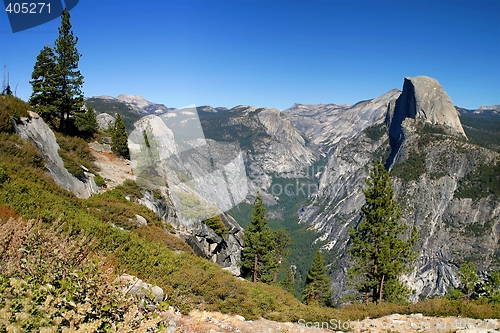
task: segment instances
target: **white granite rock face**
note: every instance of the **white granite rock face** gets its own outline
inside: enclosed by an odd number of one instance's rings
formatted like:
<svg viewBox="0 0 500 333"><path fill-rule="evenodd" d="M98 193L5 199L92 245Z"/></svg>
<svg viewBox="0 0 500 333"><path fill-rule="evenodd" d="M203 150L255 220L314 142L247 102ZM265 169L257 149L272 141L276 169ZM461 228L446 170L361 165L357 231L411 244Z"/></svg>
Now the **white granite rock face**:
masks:
<svg viewBox="0 0 500 333"><path fill-rule="evenodd" d="M94 175L84 172L84 179L77 179L65 169L63 159L58 155L59 146L53 132L38 114L30 111L29 117L23 118L15 122L15 132L25 139L31 141L40 151L46 163L47 170L53 177L56 182L63 188L72 192L77 196L81 198L88 198L93 194L98 193L99 190L94 180Z"/></svg>
<svg viewBox="0 0 500 333"><path fill-rule="evenodd" d="M391 145L395 146L403 140L402 125L403 121L407 118L411 118L422 124L439 125L443 127L448 134L466 138L466 135L461 124L458 113L451 100L437 80L424 76L419 76L414 78L405 78L402 93L396 101L390 104L387 111L386 122L388 126L391 140Z"/></svg>

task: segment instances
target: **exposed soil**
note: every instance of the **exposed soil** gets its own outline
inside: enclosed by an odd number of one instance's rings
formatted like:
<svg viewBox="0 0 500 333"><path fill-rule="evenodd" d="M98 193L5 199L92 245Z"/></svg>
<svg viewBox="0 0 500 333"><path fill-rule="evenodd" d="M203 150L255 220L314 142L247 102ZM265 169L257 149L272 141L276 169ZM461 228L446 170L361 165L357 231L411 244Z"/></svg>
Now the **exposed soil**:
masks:
<svg viewBox="0 0 500 333"><path fill-rule="evenodd" d="M91 144L89 146L92 153L95 158L94 164L100 169L99 173L101 177L103 177L106 182L107 186L106 190L112 189L121 184L127 179L131 179L135 180L135 176L133 175L133 171L129 161L125 159L118 157L114 153L100 151L100 149L96 149L97 147Z"/></svg>

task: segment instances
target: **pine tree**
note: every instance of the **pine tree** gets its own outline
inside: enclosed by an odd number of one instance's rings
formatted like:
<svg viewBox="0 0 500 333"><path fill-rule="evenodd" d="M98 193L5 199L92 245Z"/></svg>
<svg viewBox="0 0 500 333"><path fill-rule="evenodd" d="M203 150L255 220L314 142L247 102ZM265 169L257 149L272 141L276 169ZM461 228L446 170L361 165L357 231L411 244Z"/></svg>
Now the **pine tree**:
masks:
<svg viewBox="0 0 500 333"><path fill-rule="evenodd" d="M366 303L371 298L373 302L380 302L384 299L397 302L406 299L409 295L409 289L399 280L402 274L410 271L409 264L416 259L416 254L411 250L417 239L417 231L414 227L408 240L403 240L402 236L406 233L408 227L400 221L401 215L400 207L394 199L394 192L388 173L380 161L375 161L370 177L365 180L368 188L363 190L366 202L361 209L361 220L356 229L351 228L351 243L349 252L355 263L349 270L349 279L354 288L359 292L364 294Z"/></svg>
<svg viewBox="0 0 500 333"><path fill-rule="evenodd" d="M483 285L483 291L484 289L486 299L490 302L500 304L500 271L498 270L497 270L490 273L488 278Z"/></svg>
<svg viewBox="0 0 500 333"><path fill-rule="evenodd" d="M288 232L283 227L274 231L273 236L275 244L275 247L273 251L276 268L273 274L273 281L276 283L278 275L278 269L282 263L286 258L290 252L288 247L292 244L292 240Z"/></svg>
<svg viewBox="0 0 500 333"><path fill-rule="evenodd" d="M331 288L331 282L328 276L323 257L319 249L314 253L313 261L307 275L305 285L303 291L303 298L307 305L313 302L317 302L322 305L326 306L330 305L330 297L332 293Z"/></svg>
<svg viewBox="0 0 500 333"><path fill-rule="evenodd" d="M123 157L130 160L130 155L128 145L128 136L125 127L124 123L121 118L120 114L117 114L111 133L111 149L115 154Z"/></svg>
<svg viewBox="0 0 500 333"><path fill-rule="evenodd" d="M81 109L83 105L83 92L82 94L83 77L78 68L78 63L81 56L76 47L79 38L73 35L72 26L70 22L70 14L68 10L64 9L61 15L61 25L59 28L59 35L55 42L55 52L57 55L57 66L56 73L58 81L58 89L60 94L57 103L58 109L60 116L60 130L63 131L67 129L70 118L78 112L83 112Z"/></svg>
<svg viewBox="0 0 500 333"><path fill-rule="evenodd" d="M282 288L292 294L294 293L295 289L295 284L294 277L292 273L292 267L290 266L286 269L285 274L285 276L282 282L280 283Z"/></svg>
<svg viewBox="0 0 500 333"><path fill-rule="evenodd" d="M273 280L273 272L277 267L275 260L273 251L275 248L274 234L268 224L266 210L261 197L258 193L253 205L252 214L252 219L244 235L244 240L245 246L242 252L242 258L240 264L244 276L250 276L253 282L261 281L268 283Z"/></svg>
<svg viewBox="0 0 500 333"><path fill-rule="evenodd" d="M75 124L80 132L82 132L84 135L91 136L98 131L98 124L95 112L92 106L89 106L87 110L83 113L78 113L75 120Z"/></svg>
<svg viewBox="0 0 500 333"><path fill-rule="evenodd" d="M50 46L45 46L40 52L37 58L32 75L32 79L30 82L33 89L29 102L32 106L34 111L41 115L45 120L50 121L56 114L58 110L58 102L61 98L58 88L58 79L56 72L57 64L55 54Z"/></svg>
<svg viewBox="0 0 500 333"><path fill-rule="evenodd" d="M461 266L458 271L459 278L461 282L461 287L467 298L469 301L479 280L476 267L473 262L467 262Z"/></svg>

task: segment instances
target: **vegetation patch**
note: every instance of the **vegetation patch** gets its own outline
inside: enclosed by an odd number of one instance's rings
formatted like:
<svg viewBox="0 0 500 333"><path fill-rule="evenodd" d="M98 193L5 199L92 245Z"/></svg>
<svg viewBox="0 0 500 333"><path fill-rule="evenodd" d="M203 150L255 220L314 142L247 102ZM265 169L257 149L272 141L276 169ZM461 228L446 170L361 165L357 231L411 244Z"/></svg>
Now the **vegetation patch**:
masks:
<svg viewBox="0 0 500 333"><path fill-rule="evenodd" d="M440 125L434 125L427 123L426 122L420 130L420 133L425 134L435 134L446 135L447 133L444 127Z"/></svg>
<svg viewBox="0 0 500 333"><path fill-rule="evenodd" d="M15 134L0 133L0 154L2 162L7 162L43 170L45 169L45 161L39 150L29 141L26 140Z"/></svg>
<svg viewBox="0 0 500 333"><path fill-rule="evenodd" d="M229 230L224 224L220 216L218 215L217 215L203 221L206 225L210 227L215 233L224 239L227 237Z"/></svg>
<svg viewBox="0 0 500 333"><path fill-rule="evenodd" d="M30 109L30 105L19 98L14 96L8 95L0 95L0 112L4 113L10 116L16 118L27 117L29 116L28 111Z"/></svg>
<svg viewBox="0 0 500 333"><path fill-rule="evenodd" d="M461 114L460 117L462 124L470 143L473 143L483 147L497 151L500 151L500 117L494 116L471 114Z"/></svg>
<svg viewBox="0 0 500 333"><path fill-rule="evenodd" d="M414 152L409 155L407 159L397 164L393 167L391 171L391 175L397 177L406 181L416 181L420 176L426 172L425 154L421 153Z"/></svg>
<svg viewBox="0 0 500 333"><path fill-rule="evenodd" d="M493 194L500 198L500 163L496 161L496 164L480 164L474 172L470 172L459 181L459 185L455 193L455 197L460 198L471 198L475 200L486 197L489 195Z"/></svg>
<svg viewBox="0 0 500 333"><path fill-rule="evenodd" d="M92 172L97 174L92 163L94 160L87 143L85 140L79 137L63 135L64 134L56 134L57 142L61 148L57 151L63 160L65 168L74 176L81 179L84 175L83 166Z"/></svg>
<svg viewBox="0 0 500 333"><path fill-rule="evenodd" d="M380 140L383 136L384 134L388 134L388 132L387 128L384 123L380 123L382 124L375 124L368 127L364 130L364 132L368 138L372 139L372 140L376 141Z"/></svg>

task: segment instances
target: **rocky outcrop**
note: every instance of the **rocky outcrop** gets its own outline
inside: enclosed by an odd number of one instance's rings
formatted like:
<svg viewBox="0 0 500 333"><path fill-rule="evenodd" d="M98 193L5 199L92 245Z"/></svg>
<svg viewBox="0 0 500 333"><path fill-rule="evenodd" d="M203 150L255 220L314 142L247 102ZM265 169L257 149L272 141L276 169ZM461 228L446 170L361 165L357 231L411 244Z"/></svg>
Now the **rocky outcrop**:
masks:
<svg viewBox="0 0 500 333"><path fill-rule="evenodd" d="M241 251L244 245L243 229L238 224L232 217L226 214L221 214L221 219L228 231L228 235L224 238L218 235L209 227L203 223L198 224L189 229L189 233L180 233L180 236L186 240L196 254L209 260L228 270L234 275L240 276L240 268L238 264L241 258Z"/></svg>
<svg viewBox="0 0 500 333"><path fill-rule="evenodd" d="M63 161L58 153L59 147L54 134L52 131L39 115L33 112L29 112L29 117L22 118L15 122L15 132L25 139L30 140L40 151L46 163L47 170L53 177L56 182L63 188L74 193L77 196L81 198L87 198L99 191L94 179L94 175L85 171L83 179L78 179L73 176L65 169Z"/></svg>
<svg viewBox="0 0 500 333"><path fill-rule="evenodd" d="M130 95L121 94L115 99L119 101L127 104L140 114L146 115L149 114L154 114L163 113L172 110L161 104L153 103L144 99L142 96Z"/></svg>
<svg viewBox="0 0 500 333"><path fill-rule="evenodd" d="M151 191L143 191L143 196L138 202L150 209L166 223L175 228L177 235L184 239L193 250L196 255L203 257L229 270L235 275L240 275L240 270L238 264L241 258L241 251L244 245L243 234L243 230L231 216L223 213L220 216L221 220L228 231L227 235L223 238L215 233L211 228L201 221L192 222L188 224L183 223L179 218L177 211L171 197L171 193L167 187L162 189L163 194L162 198L155 197Z"/></svg>
<svg viewBox="0 0 500 333"><path fill-rule="evenodd" d="M295 166L303 163L310 164L315 160L314 154L306 145L305 139L286 115L277 109L263 109L258 115L258 120L264 125L266 132L270 137L269 144L266 148L271 153L279 152L281 156L281 160L269 159L268 162L274 161L279 163L275 165L267 165L266 171L284 172L294 170Z"/></svg>
<svg viewBox="0 0 500 333"><path fill-rule="evenodd" d="M154 286L150 284L143 281L135 276L127 274L122 274L115 279L115 282L119 283L121 287L124 294L127 295L127 294L134 295L141 298L145 298L146 296L150 295L155 298L156 302L162 302L166 297L162 288L158 286Z"/></svg>
<svg viewBox="0 0 500 333"><path fill-rule="evenodd" d="M404 134L402 129L403 121L408 118L413 119L422 124L439 125L449 134L466 138L466 136L459 119L458 113L451 100L437 80L424 76L419 76L414 78L405 78L402 92L398 99L390 104L387 111L386 119L386 123L389 129L389 134L391 141L391 146L397 150L398 146L404 138Z"/></svg>
<svg viewBox="0 0 500 333"><path fill-rule="evenodd" d="M471 259L481 271L498 268L499 251L497 245L500 239L500 201L497 195L486 190L476 191L488 178L488 173L500 164L500 156L497 152L468 143L455 110L448 98L435 80L423 77L406 79L402 95L396 100L390 101L386 118L391 141L386 134L375 138L364 133L347 140L341 140L332 146L326 169L320 180L319 189L312 202L300 211L301 222L310 224L318 233L318 240L326 242L323 249L332 251L337 259L333 266L333 287L336 297L341 297L346 288L346 274L350 263L346 253L349 237L348 230L359 222L359 210L365 199L360 189L366 186L364 180L368 175L369 167L374 158L387 156L387 152L392 149L387 165L391 167L391 172L396 199L402 208L404 222L411 227L416 225L420 238L415 249L419 255L413 272L404 278L414 292L412 299L434 295L443 295L452 287L458 287L457 267Z"/></svg>
<svg viewBox="0 0 500 333"><path fill-rule="evenodd" d="M106 130L115 123L115 118L109 114L107 113L101 113L96 116L97 121L99 129L102 130Z"/></svg>
<svg viewBox="0 0 500 333"><path fill-rule="evenodd" d="M276 109L262 108L247 106L238 106L228 110L219 108L205 111L206 107L199 111L200 119L207 138L215 140L235 143L243 153L246 172L250 179L250 193L254 193L259 190L267 190L271 185L275 174L284 174L301 170L310 165L318 158L317 149L308 145L303 135L294 125L289 116ZM275 203L270 195L266 203Z"/></svg>

